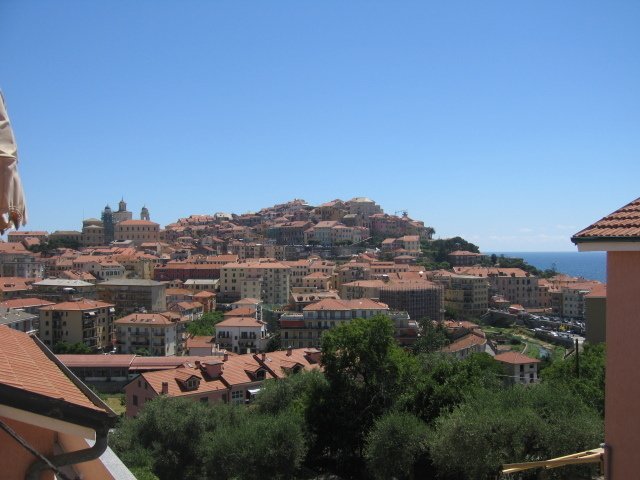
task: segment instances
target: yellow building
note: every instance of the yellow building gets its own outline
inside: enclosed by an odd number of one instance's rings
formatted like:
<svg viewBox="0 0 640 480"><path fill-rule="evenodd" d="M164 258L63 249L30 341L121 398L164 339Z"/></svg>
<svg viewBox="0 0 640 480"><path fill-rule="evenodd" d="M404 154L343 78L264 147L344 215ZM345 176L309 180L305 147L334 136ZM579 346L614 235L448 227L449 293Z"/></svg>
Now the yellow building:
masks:
<svg viewBox="0 0 640 480"><path fill-rule="evenodd" d="M70 301L40 308L40 317L39 336L45 344L51 347L60 342L72 344L81 343L95 351L110 350L112 345L113 324L115 313L115 305L105 302L83 299L76 301Z"/></svg>

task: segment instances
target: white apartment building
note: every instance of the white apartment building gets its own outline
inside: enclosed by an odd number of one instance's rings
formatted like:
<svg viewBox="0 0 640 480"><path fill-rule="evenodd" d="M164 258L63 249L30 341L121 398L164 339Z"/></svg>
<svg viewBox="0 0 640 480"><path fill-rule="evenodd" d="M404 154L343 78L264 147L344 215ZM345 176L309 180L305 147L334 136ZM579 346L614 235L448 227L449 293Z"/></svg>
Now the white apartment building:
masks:
<svg viewBox="0 0 640 480"><path fill-rule="evenodd" d="M216 344L221 348L227 349L235 353L245 353L258 352L264 348L266 341L266 326L263 322L251 317L232 317L215 325Z"/></svg>

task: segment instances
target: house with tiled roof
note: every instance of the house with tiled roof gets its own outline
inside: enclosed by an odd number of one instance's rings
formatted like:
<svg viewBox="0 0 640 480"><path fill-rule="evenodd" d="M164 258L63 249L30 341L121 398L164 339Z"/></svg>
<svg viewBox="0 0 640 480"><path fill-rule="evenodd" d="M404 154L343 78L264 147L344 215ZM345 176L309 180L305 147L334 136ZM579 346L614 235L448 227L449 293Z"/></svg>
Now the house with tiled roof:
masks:
<svg viewBox="0 0 640 480"><path fill-rule="evenodd" d="M0 301L4 301L14 299L26 297L32 293L32 285L36 279L30 279L19 277L0 277Z"/></svg>
<svg viewBox="0 0 640 480"><path fill-rule="evenodd" d="M507 384L519 383L523 384L536 383L538 379L537 367L541 360L536 359L515 351L507 351L495 355L494 359L503 365L505 369Z"/></svg>
<svg viewBox="0 0 640 480"><path fill-rule="evenodd" d="M68 477L98 480L131 480L135 478L107 446L108 431L117 424L117 415L67 369L37 337L0 326L0 446L1 478L14 479L31 478L46 479L61 478L61 468Z"/></svg>
<svg viewBox="0 0 640 480"><path fill-rule="evenodd" d="M279 378L305 370L320 369L320 351L313 349L289 349L284 351L259 354L225 355L220 358L191 359L171 370L142 373L125 387L127 416L136 416L146 402L158 396L182 397L202 402L220 402L242 404L249 402L254 395L258 393L265 380Z"/></svg>
<svg viewBox="0 0 640 480"><path fill-rule="evenodd" d="M184 320L191 321L199 319L203 315L204 311L204 307L202 303L194 301L186 301L184 302L178 302L171 306L170 310L180 313Z"/></svg>
<svg viewBox="0 0 640 480"><path fill-rule="evenodd" d="M486 336L482 330L472 330L471 332L456 339L451 343L440 350L444 353L450 354L459 359L464 359L474 353L487 353L494 355L495 353L490 343L488 343Z"/></svg>
<svg viewBox="0 0 640 480"><path fill-rule="evenodd" d="M606 324L606 341L607 345L605 407L605 465L618 479L635 478L640 468L640 457L637 452L637 446L640 442L640 387L636 366L640 364L640 332L638 320L640 309L640 217L640 197L576 233L571 239L577 246L579 251L607 251Z"/></svg>
<svg viewBox="0 0 640 480"><path fill-rule="evenodd" d="M220 348L227 349L235 353L248 353L263 350L266 344L266 324L252 316L244 317L235 316L226 318L215 325L215 332L216 342Z"/></svg>

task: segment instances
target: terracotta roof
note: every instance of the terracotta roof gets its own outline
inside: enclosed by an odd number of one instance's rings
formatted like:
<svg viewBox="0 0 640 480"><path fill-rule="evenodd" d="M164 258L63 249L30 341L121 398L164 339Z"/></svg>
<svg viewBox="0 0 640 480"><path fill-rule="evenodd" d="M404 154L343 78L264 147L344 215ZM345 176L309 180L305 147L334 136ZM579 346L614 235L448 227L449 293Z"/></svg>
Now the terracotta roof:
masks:
<svg viewBox="0 0 640 480"><path fill-rule="evenodd" d="M227 389L227 385L223 381L218 378L212 379L202 373L199 367L179 367L175 369L164 370L147 373L142 373L141 375L155 392L159 394L162 390L162 382L168 383L168 396L178 396L207 393ZM200 381L197 388L193 390L184 390L181 386L181 382L193 376L196 376Z"/></svg>
<svg viewBox="0 0 640 480"><path fill-rule="evenodd" d="M228 311L223 314L224 318L238 317L255 316L256 314L256 310L252 308L248 307L243 307L234 309Z"/></svg>
<svg viewBox="0 0 640 480"><path fill-rule="evenodd" d="M459 251L454 251L448 254L448 255L453 256L475 256L473 257L480 256L484 256L480 253L477 253L468 251L464 251L458 250Z"/></svg>
<svg viewBox="0 0 640 480"><path fill-rule="evenodd" d="M470 348L477 345L485 345L487 341L484 336L473 333L469 333L455 341L449 345L441 349L441 351L451 353L456 352Z"/></svg>
<svg viewBox="0 0 640 480"><path fill-rule="evenodd" d="M190 310L193 309L198 309L203 308L203 305L199 302L189 301L185 301L183 302L179 302L176 304L178 308Z"/></svg>
<svg viewBox="0 0 640 480"><path fill-rule="evenodd" d="M132 363L136 356L133 354L114 354L110 355L82 354L61 354L56 356L64 365L70 368L77 367L115 367L128 368Z"/></svg>
<svg viewBox="0 0 640 480"><path fill-rule="evenodd" d="M386 310L389 308L386 304L369 299L363 298L364 299L348 300L328 299L324 299L320 301L304 307L303 311L315 311L328 310L333 311L344 310Z"/></svg>
<svg viewBox="0 0 640 480"><path fill-rule="evenodd" d="M284 351L275 351L265 354L265 358L262 362L260 355L256 355L261 363L263 363L277 378L282 378L291 372L291 370L297 366L305 370L311 370L320 369L320 365L312 361L308 353L320 353L315 349L292 349Z"/></svg>
<svg viewBox="0 0 640 480"><path fill-rule="evenodd" d="M510 351L508 352L500 353L494 357L496 361L504 363L515 364L538 363L541 361L527 356L517 352Z"/></svg>
<svg viewBox="0 0 640 480"><path fill-rule="evenodd" d="M5 326L0 326L0 383L54 399L61 399L65 402L97 411L109 411L95 405L45 353L37 343L28 334L11 329Z"/></svg>
<svg viewBox="0 0 640 480"><path fill-rule="evenodd" d="M480 328L478 324L468 321L445 320L444 323L445 327L452 329L462 328L470 330L474 330Z"/></svg>
<svg viewBox="0 0 640 480"><path fill-rule="evenodd" d="M54 305L54 302L38 298L21 298L19 299L13 299L7 300L1 303L0 302L0 306L15 309L34 307L47 306Z"/></svg>
<svg viewBox="0 0 640 480"><path fill-rule="evenodd" d="M119 319L114 322L114 324L125 325L129 324L136 325L154 326L155 325L172 325L173 321L172 323L166 316L160 314L154 313L135 313Z"/></svg>
<svg viewBox="0 0 640 480"><path fill-rule="evenodd" d="M222 327L252 327L259 328L263 327L263 323L260 322L253 317L231 317L216 324L215 326L216 330Z"/></svg>
<svg viewBox="0 0 640 480"><path fill-rule="evenodd" d="M100 308L108 308L116 306L113 304L97 301L83 299L78 301L72 301L59 303L54 305L46 306L40 309L44 311L48 310L55 311L77 311L90 310Z"/></svg>
<svg viewBox="0 0 640 480"><path fill-rule="evenodd" d="M186 346L189 350L189 348L212 348L215 342L215 337L209 336L194 336L186 340Z"/></svg>
<svg viewBox="0 0 640 480"><path fill-rule="evenodd" d="M145 220L135 220L131 219L133 220L125 220L120 222L115 225L118 226L134 226L138 225L149 226L160 226L157 223Z"/></svg>
<svg viewBox="0 0 640 480"><path fill-rule="evenodd" d="M585 296L588 298L606 298L607 296L607 291L606 284L600 284L595 286L591 289L590 293Z"/></svg>
<svg viewBox="0 0 640 480"><path fill-rule="evenodd" d="M616 241L633 239L636 240L640 239L640 197L623 207L608 215L577 233L570 239L575 243L579 243L584 241L599 240Z"/></svg>
<svg viewBox="0 0 640 480"><path fill-rule="evenodd" d="M216 294L212 292L208 291L201 291L193 295L193 298L211 298L216 297Z"/></svg>
<svg viewBox="0 0 640 480"><path fill-rule="evenodd" d="M169 369L173 369L183 364L188 363L194 364L195 361L206 362L211 362L219 360L219 357L209 356L170 356L152 357L136 356L131 363L130 369L135 371ZM233 355L230 352L229 355Z"/></svg>
<svg viewBox="0 0 640 480"><path fill-rule="evenodd" d="M260 300L254 298L246 297L248 298L243 298L235 302L233 302L234 305L251 304L258 305L262 303Z"/></svg>

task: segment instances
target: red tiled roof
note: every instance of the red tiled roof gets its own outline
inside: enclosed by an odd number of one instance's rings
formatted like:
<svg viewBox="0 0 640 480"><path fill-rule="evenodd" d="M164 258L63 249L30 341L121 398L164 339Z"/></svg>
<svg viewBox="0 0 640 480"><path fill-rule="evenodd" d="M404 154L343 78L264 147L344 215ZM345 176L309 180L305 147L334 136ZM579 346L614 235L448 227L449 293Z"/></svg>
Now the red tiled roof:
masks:
<svg viewBox="0 0 640 480"><path fill-rule="evenodd" d="M153 326L156 325L170 325L173 323L165 316L160 314L152 313L134 313L119 319L114 322L114 324L124 325L128 324L137 325Z"/></svg>
<svg viewBox="0 0 640 480"><path fill-rule="evenodd" d="M0 306L15 309L44 306L54 305L54 302L38 298L20 298L18 299L13 299L7 300L1 303L0 302Z"/></svg>
<svg viewBox="0 0 640 480"><path fill-rule="evenodd" d="M79 311L95 309L100 308L108 308L116 306L113 304L97 301L82 299L84 300L64 302L53 305L48 306L41 308L41 310L62 311Z"/></svg>
<svg viewBox="0 0 640 480"><path fill-rule="evenodd" d="M460 351L478 345L485 345L487 341L485 337L474 333L469 333L447 346L441 349L441 351L451 353Z"/></svg>
<svg viewBox="0 0 640 480"><path fill-rule="evenodd" d="M194 336L186 340L186 344L187 348L211 348L215 342L215 337L209 336Z"/></svg>
<svg viewBox="0 0 640 480"><path fill-rule="evenodd" d="M527 356L517 352L510 351L508 352L500 353L493 358L498 361L503 363L516 364L539 363L540 360L533 358Z"/></svg>
<svg viewBox="0 0 640 480"><path fill-rule="evenodd" d="M216 297L216 294L212 292L208 291L201 291L193 295L193 298L211 298Z"/></svg>
<svg viewBox="0 0 640 480"><path fill-rule="evenodd" d="M242 307L234 309L228 311L223 314L224 318L238 317L255 316L256 310L252 308L248 307Z"/></svg>
<svg viewBox="0 0 640 480"><path fill-rule="evenodd" d="M198 367L179 367L175 369L157 371L149 373L144 373L141 375L148 383L152 389L158 393L162 393L162 382L168 383L168 396L178 396L214 392L220 390L226 390L227 387L223 381L218 378L212 379L204 375ZM179 383L193 376L197 376L200 380L197 390L183 391Z"/></svg>
<svg viewBox="0 0 640 480"><path fill-rule="evenodd" d="M320 365L316 363L311 362L307 352L312 351L317 351L314 349L293 349L285 351L275 351L267 353L264 361L260 360L276 377L281 378L287 375L294 368L298 366L305 370L311 370L320 369Z"/></svg>
<svg viewBox="0 0 640 480"><path fill-rule="evenodd" d="M160 226L157 223L145 220L137 220L134 219L130 220L125 220L118 223L117 225L122 226L134 226L138 225L149 226Z"/></svg>
<svg viewBox="0 0 640 480"><path fill-rule="evenodd" d="M617 240L640 239L640 197L623 207L608 215L577 233L570 239L575 243L592 240Z"/></svg>
<svg viewBox="0 0 640 480"><path fill-rule="evenodd" d="M56 356L64 365L70 368L77 367L115 367L128 368L132 363L136 355L132 354L114 354L110 355L80 354L61 354Z"/></svg>
<svg viewBox="0 0 640 480"><path fill-rule="evenodd" d="M45 353L39 346L28 334L11 329L5 326L0 326L0 383L54 399L61 399L68 403L98 411L107 411L95 405Z"/></svg>
<svg viewBox="0 0 640 480"><path fill-rule="evenodd" d="M591 290L589 294L586 295L587 298L606 298L607 296L607 291L606 284L598 284L600 285L595 285Z"/></svg>
<svg viewBox="0 0 640 480"><path fill-rule="evenodd" d="M264 325L253 317L231 317L216 324L215 327L217 329L221 327L252 327L259 328Z"/></svg>
<svg viewBox="0 0 640 480"><path fill-rule="evenodd" d="M323 310L336 311L365 310L385 310L389 308L386 304L369 299L363 298L364 299L349 300L327 299L322 300L304 307L303 311L319 311Z"/></svg>

